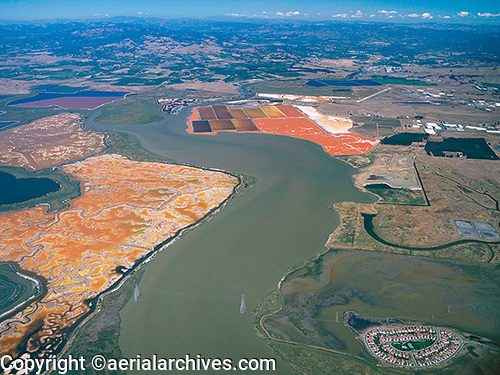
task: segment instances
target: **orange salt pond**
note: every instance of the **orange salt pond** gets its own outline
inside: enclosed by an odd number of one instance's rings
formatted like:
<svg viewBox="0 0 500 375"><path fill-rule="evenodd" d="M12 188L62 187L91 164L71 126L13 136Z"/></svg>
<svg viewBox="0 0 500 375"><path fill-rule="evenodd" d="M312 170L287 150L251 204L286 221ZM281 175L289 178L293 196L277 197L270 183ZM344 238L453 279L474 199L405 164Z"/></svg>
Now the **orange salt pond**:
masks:
<svg viewBox="0 0 500 375"><path fill-rule="evenodd" d="M101 155L60 167L64 173L81 182L82 194L69 202L69 207L59 212L47 213L44 206L0 214L0 259L16 262L20 268L35 273L47 279L47 294L40 300L14 316L0 323L0 344L3 354L20 355L26 352L35 352L48 346L57 347L65 330L75 324L90 309L84 301L95 297L122 277L116 270L120 266L128 269L134 266L134 262L150 253L156 245L172 236L181 229L197 221L228 198L238 183L237 178L224 173L168 164L132 161L120 155Z"/></svg>

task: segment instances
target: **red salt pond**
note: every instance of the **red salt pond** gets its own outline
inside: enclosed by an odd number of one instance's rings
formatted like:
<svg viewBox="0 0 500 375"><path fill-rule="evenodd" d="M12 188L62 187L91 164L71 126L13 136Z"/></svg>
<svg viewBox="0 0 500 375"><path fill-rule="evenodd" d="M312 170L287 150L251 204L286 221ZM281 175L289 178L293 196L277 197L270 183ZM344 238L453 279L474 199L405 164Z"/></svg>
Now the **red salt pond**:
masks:
<svg viewBox="0 0 500 375"><path fill-rule="evenodd" d="M291 135L296 134L325 134L325 131L307 118L303 117L296 117L292 118L271 118L253 119L257 127L263 132L277 134Z"/></svg>
<svg viewBox="0 0 500 375"><path fill-rule="evenodd" d="M188 133L194 133L192 125L192 121L199 120L198 112L197 112L196 108L193 108L192 113L189 117L188 120L188 130L187 128Z"/></svg>
<svg viewBox="0 0 500 375"><path fill-rule="evenodd" d="M288 117L304 117L305 115L300 111L292 106L286 105L279 105L276 107Z"/></svg>
<svg viewBox="0 0 500 375"><path fill-rule="evenodd" d="M311 141L322 146L325 151L331 155L346 155L357 154L361 153L358 149L350 145L339 140L330 134L314 134L310 135L298 135L294 137Z"/></svg>
<svg viewBox="0 0 500 375"><path fill-rule="evenodd" d="M352 146L360 151L360 153L365 153L371 150L379 141L372 139L357 134L349 133L342 133L340 134L333 134L333 136L343 142L348 144Z"/></svg>

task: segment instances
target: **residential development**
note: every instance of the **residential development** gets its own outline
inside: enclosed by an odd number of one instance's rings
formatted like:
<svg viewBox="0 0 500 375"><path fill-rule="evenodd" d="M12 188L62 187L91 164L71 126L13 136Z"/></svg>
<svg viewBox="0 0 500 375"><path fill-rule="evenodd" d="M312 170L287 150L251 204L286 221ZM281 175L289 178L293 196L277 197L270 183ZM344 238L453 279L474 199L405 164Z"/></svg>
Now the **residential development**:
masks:
<svg viewBox="0 0 500 375"><path fill-rule="evenodd" d="M396 366L414 368L424 368L439 365L457 355L460 351L463 345L463 340L456 334L445 329L425 326L407 326L393 329L385 328L375 328L368 331L364 337L365 344L371 354L381 360Z"/></svg>

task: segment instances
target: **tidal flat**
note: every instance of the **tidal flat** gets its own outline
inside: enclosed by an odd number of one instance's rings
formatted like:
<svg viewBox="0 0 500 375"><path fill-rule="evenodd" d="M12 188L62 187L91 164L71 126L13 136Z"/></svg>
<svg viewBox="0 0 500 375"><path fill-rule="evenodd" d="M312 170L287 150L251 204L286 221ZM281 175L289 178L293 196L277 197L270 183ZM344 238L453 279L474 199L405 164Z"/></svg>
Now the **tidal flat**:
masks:
<svg viewBox="0 0 500 375"><path fill-rule="evenodd" d="M337 350L367 358L367 353L361 344L342 322L345 312L354 311L367 318L383 322L404 321L422 322L428 325L447 327L466 333L484 337L498 344L500 340L500 294L497 287L500 282L500 270L491 264L473 264L455 261L428 259L422 257L354 251L332 251L289 274L281 285L282 310L265 319L263 325L274 338Z"/></svg>

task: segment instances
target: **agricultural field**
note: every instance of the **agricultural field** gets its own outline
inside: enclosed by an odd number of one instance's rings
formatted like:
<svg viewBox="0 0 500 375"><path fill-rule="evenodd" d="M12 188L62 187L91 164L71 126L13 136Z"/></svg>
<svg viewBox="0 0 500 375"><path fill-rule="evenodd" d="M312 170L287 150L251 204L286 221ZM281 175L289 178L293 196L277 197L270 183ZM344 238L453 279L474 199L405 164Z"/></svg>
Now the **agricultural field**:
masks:
<svg viewBox="0 0 500 375"><path fill-rule="evenodd" d="M24 358L104 354L109 358L151 353L163 356L192 352L235 358L252 353L268 353L279 361L279 373L324 374L400 374L405 371L371 356L359 335L371 325L382 327L415 324L454 329L467 340L462 357L426 374L498 373L500 254L499 162L500 146L498 51L499 30L493 17L451 15L451 19L433 24L424 16L394 23L404 10L376 12L373 20L355 19L362 9L344 19L288 14L273 20L273 15L195 19L159 19L150 14L48 22L4 22L0 27L3 45L0 78L0 257L12 267L0 266L0 314L8 313L0 325L2 353ZM430 349L435 341L402 337L389 348L405 352ZM422 128L429 123L454 125L444 130L428 137ZM244 316L238 308L243 291L249 308ZM187 134L183 134L183 116L196 104L187 124ZM24 276L34 276L43 287L34 287ZM164 247L176 241L181 240L148 264ZM228 202L229 210L210 220ZM166 164L166 158L191 165ZM360 169L358 175L339 160ZM182 234L196 226L195 232L181 239ZM226 170L251 174L240 177ZM217 169L193 168L190 163ZM338 225L323 248L326 236ZM239 196L251 185L250 195ZM231 343L238 331L238 346ZM199 311L211 321L200 320Z"/></svg>
<svg viewBox="0 0 500 375"><path fill-rule="evenodd" d="M381 117L352 115L350 118L355 124L355 131L366 136L380 138L388 135L392 135L394 131L401 128L401 123L399 119L395 118Z"/></svg>
<svg viewBox="0 0 500 375"><path fill-rule="evenodd" d="M259 82L248 86L248 90L256 94L261 93L276 94L280 94L318 96L343 96L348 97L352 94L350 88L346 87L322 86L307 86L307 80L298 79L294 80L270 81Z"/></svg>
<svg viewBox="0 0 500 375"><path fill-rule="evenodd" d="M500 259L500 246L496 240L469 243L461 237L454 224L453 220L481 221L497 227L500 219L498 188L499 164L492 160L454 159L428 156L422 148L402 146L380 145L375 154L375 158L362 168L360 174L354 177L358 185L370 189L369 181L376 182L375 189L370 190L383 197L381 202L374 204L361 204L344 202L334 205L341 217L341 224L331 236L327 244L330 248L353 248L388 252L417 254L440 257L498 263ZM382 192L378 184L383 181L389 186L391 173L401 182L396 186L411 188L411 194L388 192L385 186ZM421 184L428 205L423 203L417 197L415 188ZM408 151L413 152L416 156L415 163L416 169L410 165L413 157ZM407 160L406 167L400 163ZM396 156L389 157L389 151Z"/></svg>
<svg viewBox="0 0 500 375"><path fill-rule="evenodd" d="M421 80L415 79L408 79L400 77L380 76L373 76L372 79L382 84L402 85L417 86L436 86L436 84L434 83L429 83Z"/></svg>

